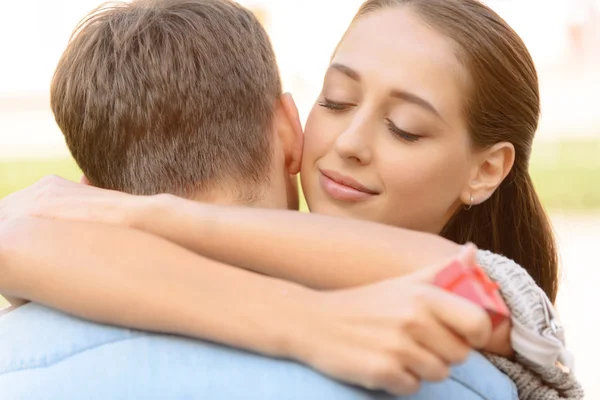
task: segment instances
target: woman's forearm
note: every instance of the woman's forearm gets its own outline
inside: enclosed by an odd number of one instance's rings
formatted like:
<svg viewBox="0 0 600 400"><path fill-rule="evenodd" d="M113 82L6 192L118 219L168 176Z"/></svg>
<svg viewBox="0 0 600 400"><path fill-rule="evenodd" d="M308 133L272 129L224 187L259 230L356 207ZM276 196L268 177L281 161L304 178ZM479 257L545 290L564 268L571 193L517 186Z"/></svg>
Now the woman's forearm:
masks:
<svg viewBox="0 0 600 400"><path fill-rule="evenodd" d="M39 302L94 321L148 330L193 336L260 352L264 354L287 357L287 344L303 319L315 305L311 303L319 295L295 284L265 277L204 258L159 238L139 231L106 225L29 219L14 222L0 229L0 292L17 297Z"/></svg>
<svg viewBox="0 0 600 400"><path fill-rule="evenodd" d="M364 221L298 213L292 211L221 206L201 204L167 195L141 200L130 218L132 226L165 238L198 253L231 265L235 265L267 275L294 281L311 287L323 289L350 287L408 274L433 264L439 265L459 252L459 245L433 234L422 233Z"/></svg>

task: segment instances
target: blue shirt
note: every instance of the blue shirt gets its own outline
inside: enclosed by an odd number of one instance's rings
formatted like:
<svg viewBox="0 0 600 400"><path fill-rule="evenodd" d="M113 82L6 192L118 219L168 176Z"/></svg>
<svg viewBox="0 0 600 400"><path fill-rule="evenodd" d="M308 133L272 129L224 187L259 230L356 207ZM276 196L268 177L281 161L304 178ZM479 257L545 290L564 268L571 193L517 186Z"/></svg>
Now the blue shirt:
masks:
<svg viewBox="0 0 600 400"><path fill-rule="evenodd" d="M97 324L72 317L31 302L0 319L0 396L1 400L136 399L195 399L218 400L222 399L267 400L349 400L396 399L392 396L364 390L332 380L305 366L291 361L271 358L207 342L166 335L161 335ZM474 353L465 364L453 368L452 377L445 382L433 384L425 383L418 394L401 398L407 400L443 399L447 400L518 399L514 384L478 353Z"/></svg>

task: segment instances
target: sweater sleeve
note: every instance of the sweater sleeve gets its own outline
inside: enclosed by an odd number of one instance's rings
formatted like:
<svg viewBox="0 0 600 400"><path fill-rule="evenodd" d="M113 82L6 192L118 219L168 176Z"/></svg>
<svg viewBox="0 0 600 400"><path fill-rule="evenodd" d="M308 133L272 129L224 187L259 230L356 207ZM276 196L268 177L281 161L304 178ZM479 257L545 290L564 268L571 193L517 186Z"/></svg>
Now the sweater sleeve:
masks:
<svg viewBox="0 0 600 400"><path fill-rule="evenodd" d="M516 355L513 360L489 354L486 355L491 362L514 381L517 386L520 400L583 399L583 390L573 373L573 359L566 347L564 332L554 307L544 292L537 285L525 269L506 257L486 251L480 250L477 255L477 261L490 277L499 284L502 295L511 312L512 329L511 334L511 342Z"/></svg>

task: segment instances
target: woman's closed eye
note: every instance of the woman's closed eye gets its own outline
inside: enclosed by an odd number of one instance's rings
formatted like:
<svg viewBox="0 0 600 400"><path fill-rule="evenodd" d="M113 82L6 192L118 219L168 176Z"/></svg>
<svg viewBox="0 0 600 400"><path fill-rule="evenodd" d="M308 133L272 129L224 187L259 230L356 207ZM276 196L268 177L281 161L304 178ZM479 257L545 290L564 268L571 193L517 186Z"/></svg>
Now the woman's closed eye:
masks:
<svg viewBox="0 0 600 400"><path fill-rule="evenodd" d="M332 100L324 96L324 99L318 102L319 106L320 106L329 110L337 113L346 111L351 108L356 106L356 104L337 101ZM402 140L409 142L415 142L419 140L422 136L408 132L397 127L390 119L386 119L386 123L390 132L396 137Z"/></svg>
<svg viewBox="0 0 600 400"><path fill-rule="evenodd" d="M397 127L391 120L387 119L386 118L386 123L391 133L398 138L412 143L417 141L422 138L421 137L420 135L413 134Z"/></svg>
<svg viewBox="0 0 600 400"><path fill-rule="evenodd" d="M318 102L318 104L322 107L323 107L332 111L339 112L345 111L354 106L354 104L335 101L331 100L327 98L322 99L324 100Z"/></svg>

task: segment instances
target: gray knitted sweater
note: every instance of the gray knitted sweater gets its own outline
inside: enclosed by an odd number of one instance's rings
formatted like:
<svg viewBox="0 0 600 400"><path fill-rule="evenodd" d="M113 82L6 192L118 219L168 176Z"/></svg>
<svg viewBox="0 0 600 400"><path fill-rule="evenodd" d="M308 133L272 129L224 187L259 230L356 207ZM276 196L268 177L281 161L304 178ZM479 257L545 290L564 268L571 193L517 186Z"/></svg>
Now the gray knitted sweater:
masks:
<svg viewBox="0 0 600 400"><path fill-rule="evenodd" d="M511 360L491 354L485 354L493 364L515 382L521 400L548 400L565 399L574 400L583 399L584 395L583 389L573 374L573 360L566 348L564 333L554 309L549 299L524 269L513 261L488 251L479 250L477 257L477 261L490 277L499 284L502 295L511 311L512 328L511 335L512 346L516 354L515 358ZM560 366L568 366L570 370Z"/></svg>

